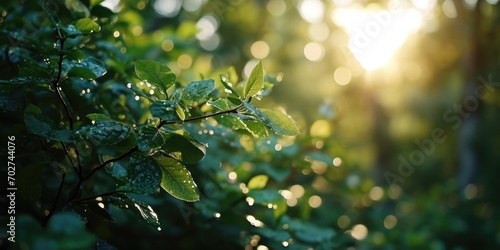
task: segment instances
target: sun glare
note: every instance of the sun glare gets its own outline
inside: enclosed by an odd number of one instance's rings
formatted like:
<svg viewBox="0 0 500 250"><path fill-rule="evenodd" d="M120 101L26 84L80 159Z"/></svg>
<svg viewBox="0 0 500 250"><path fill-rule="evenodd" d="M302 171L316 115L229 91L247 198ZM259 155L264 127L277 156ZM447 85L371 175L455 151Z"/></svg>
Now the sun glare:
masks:
<svg viewBox="0 0 500 250"><path fill-rule="evenodd" d="M337 8L332 14L332 20L338 25L344 28L349 36L349 40L347 47L364 69L371 71L380 68L389 62L396 52L404 43L408 38L410 34L419 30L423 22L423 15L421 11L415 8L398 8L384 9L367 6L367 8L355 7L347 7Z"/></svg>

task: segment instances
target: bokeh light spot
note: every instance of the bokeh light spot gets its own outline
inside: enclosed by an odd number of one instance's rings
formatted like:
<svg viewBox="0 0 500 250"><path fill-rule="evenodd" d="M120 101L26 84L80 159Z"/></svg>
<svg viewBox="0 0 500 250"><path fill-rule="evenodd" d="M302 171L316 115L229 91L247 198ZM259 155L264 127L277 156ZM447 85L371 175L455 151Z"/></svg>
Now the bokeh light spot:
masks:
<svg viewBox="0 0 500 250"><path fill-rule="evenodd" d="M258 59L263 59L269 55L270 50L269 46L266 42L262 41L256 41L251 45L250 50L252 56Z"/></svg>
<svg viewBox="0 0 500 250"><path fill-rule="evenodd" d="M350 70L348 68L342 67L340 67L336 69L334 73L334 78L336 82L340 85L346 85L350 82L352 78L352 74Z"/></svg>
<svg viewBox="0 0 500 250"><path fill-rule="evenodd" d="M391 229L395 227L397 223L397 218L393 215L389 215L387 216L386 216L383 223L384 223L384 227L387 229Z"/></svg>
<svg viewBox="0 0 500 250"><path fill-rule="evenodd" d="M299 12L300 16L306 21L312 23L314 23L322 21L324 13L324 7L323 3L319 0L303 0L298 4Z"/></svg>
<svg viewBox="0 0 500 250"><path fill-rule="evenodd" d="M321 44L314 42L313 42L306 44L306 46L304 48L304 54L305 56L308 60L317 62L322 60L325 54L325 50L323 46Z"/></svg>
<svg viewBox="0 0 500 250"><path fill-rule="evenodd" d="M321 207L322 201L321 197L317 196L318 195L314 195L310 197L308 201L309 206L313 208L318 208L320 205Z"/></svg>
<svg viewBox="0 0 500 250"><path fill-rule="evenodd" d="M271 0L267 3L266 7L268 11L271 15L279 17L285 13L287 5L286 4L284 0Z"/></svg>
<svg viewBox="0 0 500 250"><path fill-rule="evenodd" d="M361 224L357 224L352 228L351 235L354 238L358 240L361 240L365 239L368 234L368 230L367 227Z"/></svg>

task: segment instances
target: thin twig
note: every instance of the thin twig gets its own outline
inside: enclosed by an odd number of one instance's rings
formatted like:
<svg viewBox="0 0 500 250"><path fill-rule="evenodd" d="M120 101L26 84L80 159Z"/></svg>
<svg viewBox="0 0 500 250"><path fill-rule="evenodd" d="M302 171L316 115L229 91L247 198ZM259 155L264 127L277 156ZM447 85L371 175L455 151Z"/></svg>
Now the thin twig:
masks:
<svg viewBox="0 0 500 250"><path fill-rule="evenodd" d="M45 218L44 224L48 222L48 221L51 217L55 209L61 195L63 186L64 186L65 178L66 174L64 173L63 173L59 187L55 198L49 211L49 213Z"/></svg>
<svg viewBox="0 0 500 250"><path fill-rule="evenodd" d="M242 106L240 105L235 108L227 110L221 111L214 113L196 117L188 118L182 121L185 122L189 122L203 119L220 115L224 114L233 113L237 113L237 110ZM162 120L158 126L158 127L162 127L163 125L174 124L177 122L175 121L170 121Z"/></svg>

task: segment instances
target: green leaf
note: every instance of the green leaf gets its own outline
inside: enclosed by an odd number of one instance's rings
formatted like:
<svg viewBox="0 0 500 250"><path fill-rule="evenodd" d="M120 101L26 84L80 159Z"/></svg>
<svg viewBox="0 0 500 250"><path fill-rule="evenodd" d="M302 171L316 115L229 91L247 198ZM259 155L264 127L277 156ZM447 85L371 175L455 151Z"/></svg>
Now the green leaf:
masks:
<svg viewBox="0 0 500 250"><path fill-rule="evenodd" d="M54 8L48 1L42 1L41 4L42 4L42 8L49 19L54 25L58 26L60 23L60 21ZM57 7L57 3L53 2L53 5L54 3Z"/></svg>
<svg viewBox="0 0 500 250"><path fill-rule="evenodd" d="M185 137L181 135L173 133L170 133L165 136L165 144L161 147L165 152L169 153L176 158L182 162L186 164L194 164L201 160L204 156L204 152L194 145Z"/></svg>
<svg viewBox="0 0 500 250"><path fill-rule="evenodd" d="M199 192L197 186L192 177L190 172L186 168L184 165L174 159L168 157L162 156L155 157L156 161L160 164L162 172L162 176L161 187L170 194L176 198L185 201L194 202L199 200Z"/></svg>
<svg viewBox="0 0 500 250"><path fill-rule="evenodd" d="M280 242L288 241L291 237L291 236L287 231L279 229L277 230L273 230L269 228L265 227L261 228L257 228L255 229L258 234L267 238L274 241Z"/></svg>
<svg viewBox="0 0 500 250"><path fill-rule="evenodd" d="M96 239L96 237L85 230L85 226L81 217L76 214L70 213L59 213L52 216L48 222L46 228L48 234L58 241L60 249L84 249L92 246Z"/></svg>
<svg viewBox="0 0 500 250"><path fill-rule="evenodd" d="M94 32L99 32L101 28L98 24L91 19L89 18L81 18L74 23L75 28L79 30L83 35L87 35Z"/></svg>
<svg viewBox="0 0 500 250"><path fill-rule="evenodd" d="M46 78L28 77L16 77L11 79L5 80L0 80L0 84L13 84L22 85L26 84L26 85L45 84L49 84L50 82L50 80Z"/></svg>
<svg viewBox="0 0 500 250"><path fill-rule="evenodd" d="M252 114L263 122L269 129L273 130L276 134L292 136L300 134L299 130L292 119L286 115L276 110L264 109L259 109L252 105L247 102L243 102L244 105L250 112Z"/></svg>
<svg viewBox="0 0 500 250"><path fill-rule="evenodd" d="M91 113L93 114L89 114L85 116L93 121L98 121L113 120L110 117L104 114L96 113Z"/></svg>
<svg viewBox="0 0 500 250"><path fill-rule="evenodd" d="M248 192L248 196L252 197L254 199L255 203L267 206L267 205L271 203L272 204L279 201L284 199L278 191L279 190L273 189L253 189Z"/></svg>
<svg viewBox="0 0 500 250"><path fill-rule="evenodd" d="M259 175L255 176L251 179L250 180L247 185L248 189L261 189L265 187L269 179L267 175Z"/></svg>
<svg viewBox="0 0 500 250"><path fill-rule="evenodd" d="M157 101L153 103L150 107L151 114L155 117L161 118L163 120L171 122L175 122L182 123L182 120L180 119L176 109L176 104L175 102L170 100L165 100L167 101Z"/></svg>
<svg viewBox="0 0 500 250"><path fill-rule="evenodd" d="M185 114L185 113L181 106L177 104L175 106L175 110L177 115L181 121L184 121L186 117Z"/></svg>
<svg viewBox="0 0 500 250"><path fill-rule="evenodd" d="M137 141L138 141L137 145L139 150L142 151L146 151L151 149L155 149L161 147L164 143L165 142L160 130L155 127L151 126L144 126L139 130L138 135Z"/></svg>
<svg viewBox="0 0 500 250"><path fill-rule="evenodd" d="M80 61L71 61L67 63L64 63L64 67L67 72L68 70L68 76L73 77L78 77L84 79L88 79L90 80L98 78L102 76L106 73L106 69L103 63L97 59L93 57L87 57Z"/></svg>
<svg viewBox="0 0 500 250"><path fill-rule="evenodd" d="M26 126L27 130L31 133L37 135L45 137L47 137L50 132L50 131L54 129L54 122L47 117L42 115L30 112L25 112L24 119Z"/></svg>
<svg viewBox="0 0 500 250"><path fill-rule="evenodd" d="M131 191L135 193L142 194L150 194L155 193L158 191L162 177L161 176L161 171L158 165L154 159L148 156L134 154L130 159L130 163L127 172L127 183L123 186L118 189L120 190Z"/></svg>
<svg viewBox="0 0 500 250"><path fill-rule="evenodd" d="M131 198L128 196L124 194L119 194L115 196L118 198L119 203L123 203L127 205L126 207L131 208L131 207L136 209L131 209L134 213L144 219L147 223L159 228L160 226L159 220L157 215L152 208L152 207L144 203Z"/></svg>
<svg viewBox="0 0 500 250"><path fill-rule="evenodd" d="M239 98L241 98L240 94L234 89L231 82L228 82L228 78L227 75L220 75L220 78L221 82L225 89L225 92L236 95Z"/></svg>
<svg viewBox="0 0 500 250"><path fill-rule="evenodd" d="M6 96L2 95L1 97L0 95L0 111L19 111L22 109L23 101L25 100L19 100L19 99L8 96Z"/></svg>
<svg viewBox="0 0 500 250"><path fill-rule="evenodd" d="M175 83L176 75L167 66L155 61L151 60L137 60L135 66L135 71L138 78L151 84L162 89L164 92Z"/></svg>
<svg viewBox="0 0 500 250"><path fill-rule="evenodd" d="M306 222L296 219L291 219L284 216L283 223L289 224L289 230L299 239L306 242L312 243L316 243L324 241L335 236L336 232L329 228L320 227L308 222Z"/></svg>
<svg viewBox="0 0 500 250"><path fill-rule="evenodd" d="M228 100L224 98L221 98L214 101L210 101L212 100L207 101L207 105L210 105L222 111L228 110L232 108L232 106L236 106L231 104Z"/></svg>
<svg viewBox="0 0 500 250"><path fill-rule="evenodd" d="M262 66L262 62L259 62L254 68L251 73L244 88L243 98L246 99L249 97L255 96L258 92L262 89L264 81L264 74Z"/></svg>
<svg viewBox="0 0 500 250"><path fill-rule="evenodd" d="M76 67L72 67L68 74L69 77L78 77L82 79L91 80L89 79L94 79L97 77L95 73L94 73L90 70L86 68L82 67L74 66Z"/></svg>
<svg viewBox="0 0 500 250"><path fill-rule="evenodd" d="M215 88L215 83L213 79L207 79L209 80L194 81L190 82L183 90L181 95L180 100L187 105L191 105L196 102L203 98L206 98Z"/></svg>
<svg viewBox="0 0 500 250"><path fill-rule="evenodd" d="M267 119L270 123L269 125L274 132L281 135L285 135L292 136L300 134L300 132L295 123L290 117L280 111L267 109L260 109L260 110L267 118Z"/></svg>
<svg viewBox="0 0 500 250"><path fill-rule="evenodd" d="M104 144L110 145L115 144L127 138L130 134L131 130L130 126L122 124L113 120L97 120L93 126L91 126L87 134L88 139L92 138Z"/></svg>

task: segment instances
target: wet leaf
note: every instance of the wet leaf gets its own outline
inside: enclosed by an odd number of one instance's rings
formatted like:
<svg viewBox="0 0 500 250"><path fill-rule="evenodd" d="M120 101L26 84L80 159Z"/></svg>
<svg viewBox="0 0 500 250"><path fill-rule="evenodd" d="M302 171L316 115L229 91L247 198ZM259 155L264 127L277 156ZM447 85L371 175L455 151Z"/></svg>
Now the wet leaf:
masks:
<svg viewBox="0 0 500 250"><path fill-rule="evenodd" d="M162 172L162 176L161 187L170 194L178 199L191 202L198 201L199 199L199 192L197 186L192 177L190 172L186 168L184 165L174 159L160 155L155 157L156 161L160 164Z"/></svg>
<svg viewBox="0 0 500 250"><path fill-rule="evenodd" d="M243 98L246 99L249 97L255 96L263 87L264 79L264 75L262 66L262 62L259 62L254 68L251 73L244 87Z"/></svg>
<svg viewBox="0 0 500 250"><path fill-rule="evenodd" d="M138 154L134 154L130 159L129 165L127 169L127 183L123 186L118 189L120 190L131 191L135 193L142 194L149 194L156 193L159 189L161 178L161 172L159 167L155 160L151 157Z"/></svg>
<svg viewBox="0 0 500 250"><path fill-rule="evenodd" d="M207 97L215 88L215 84L213 79L207 79L209 80L194 81L189 83L183 90L181 95L180 100L187 105L191 105L196 102L202 99Z"/></svg>
<svg viewBox="0 0 500 250"><path fill-rule="evenodd" d="M164 92L174 84L176 79L176 75L171 71L171 69L164 65L159 62L151 60L137 60L135 66L135 71L138 78L151 84L162 89Z"/></svg>
<svg viewBox="0 0 500 250"><path fill-rule="evenodd" d="M161 147L164 143L165 142L163 137L161 131L155 127L151 126L144 126L139 130L138 135L137 141L138 141L137 145L139 150L142 151L146 151L151 149L155 149Z"/></svg>
<svg viewBox="0 0 500 250"><path fill-rule="evenodd" d="M117 143L124 140L129 136L131 131L131 127L127 125L122 124L113 120L97 120L94 125L90 127L87 134L87 138L91 139L91 138L96 140L101 143L109 145Z"/></svg>

